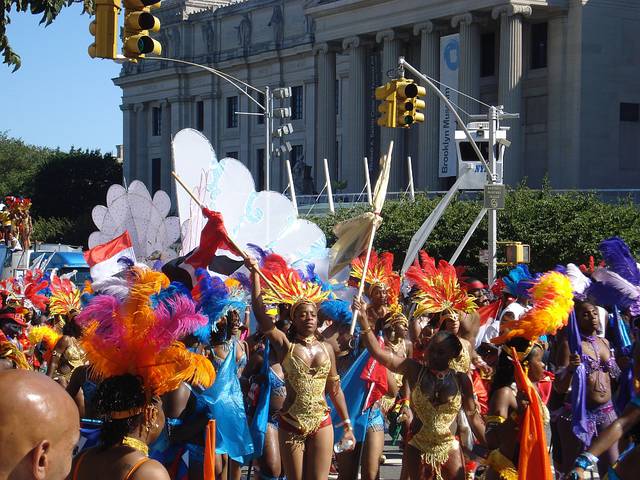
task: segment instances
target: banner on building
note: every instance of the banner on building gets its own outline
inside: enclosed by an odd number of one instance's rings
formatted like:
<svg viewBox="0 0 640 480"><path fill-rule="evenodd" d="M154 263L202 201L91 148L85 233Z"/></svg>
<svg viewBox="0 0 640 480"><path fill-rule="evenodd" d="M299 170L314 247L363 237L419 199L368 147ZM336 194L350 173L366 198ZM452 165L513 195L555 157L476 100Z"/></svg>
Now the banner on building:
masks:
<svg viewBox="0 0 640 480"><path fill-rule="evenodd" d="M458 75L460 59L460 52L459 33L440 37L440 82L445 85L440 86L442 92L452 103L457 104L458 100L458 94L450 89L458 89ZM457 156L455 138L456 122L454 116L444 102L440 102L439 123L439 177L451 177L457 175Z"/></svg>

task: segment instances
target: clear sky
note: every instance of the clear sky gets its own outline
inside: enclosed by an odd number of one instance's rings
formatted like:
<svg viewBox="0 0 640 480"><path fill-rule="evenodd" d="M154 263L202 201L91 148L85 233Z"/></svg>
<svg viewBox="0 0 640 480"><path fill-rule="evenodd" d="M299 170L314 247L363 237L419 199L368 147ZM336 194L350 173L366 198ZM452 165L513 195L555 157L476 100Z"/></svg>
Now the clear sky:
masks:
<svg viewBox="0 0 640 480"><path fill-rule="evenodd" d="M40 17L29 13L10 13L11 23L7 28L9 40L14 49L22 57L22 67L14 73L10 67L0 63L0 131L8 131L9 136L22 138L26 143L68 150L72 146L115 153L115 145L122 143L121 89L113 84L111 79L118 76L121 67L112 61L93 59L88 56L87 50L93 39L88 30L92 17L81 15L81 5L76 4L63 9L55 21L47 27L39 24Z"/></svg>

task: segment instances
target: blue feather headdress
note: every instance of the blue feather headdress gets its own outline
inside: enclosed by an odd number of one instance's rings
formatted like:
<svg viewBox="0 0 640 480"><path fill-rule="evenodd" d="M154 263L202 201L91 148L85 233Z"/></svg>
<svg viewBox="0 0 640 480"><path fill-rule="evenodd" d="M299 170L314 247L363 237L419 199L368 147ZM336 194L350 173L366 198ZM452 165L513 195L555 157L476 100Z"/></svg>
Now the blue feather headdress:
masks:
<svg viewBox="0 0 640 480"><path fill-rule="evenodd" d="M323 315L335 323L343 325L351 325L353 316L350 304L343 300L328 300L322 303L319 308L319 314ZM359 328L358 324L355 328Z"/></svg>
<svg viewBox="0 0 640 480"><path fill-rule="evenodd" d="M502 278L509 293L518 297L528 297L528 290L533 286L534 278L525 264L520 264L508 272L508 275Z"/></svg>
<svg viewBox="0 0 640 480"><path fill-rule="evenodd" d="M209 343L211 339L211 332L217 332L218 328L218 323L231 311L236 311L241 315L245 310L249 301L249 295L238 280L230 279L226 282L218 277L213 277L204 269L198 269L196 272L197 283L192 292L193 299L196 301L198 312L206 316L209 320L208 324L196 331L194 334L201 342Z"/></svg>

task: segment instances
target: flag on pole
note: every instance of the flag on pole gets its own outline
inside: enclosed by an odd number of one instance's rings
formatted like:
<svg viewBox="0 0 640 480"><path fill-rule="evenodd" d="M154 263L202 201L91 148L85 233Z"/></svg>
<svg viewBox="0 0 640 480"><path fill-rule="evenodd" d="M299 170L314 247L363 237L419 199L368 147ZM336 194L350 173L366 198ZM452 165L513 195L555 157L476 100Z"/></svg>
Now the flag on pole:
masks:
<svg viewBox="0 0 640 480"><path fill-rule="evenodd" d="M479 308L476 313L479 315L479 323L480 327L476 336L476 341L475 348L477 348L484 342L489 343L491 340L499 335L499 314L502 304L501 299Z"/></svg>
<svg viewBox="0 0 640 480"><path fill-rule="evenodd" d="M337 239L330 251L329 277L332 277L348 265L366 249L373 231L381 224L382 220L380 216L386 196L390 174L391 158L391 151L381 159L380 172L374 189L373 204L373 210L339 223L333 228Z"/></svg>
<svg viewBox="0 0 640 480"><path fill-rule="evenodd" d="M90 268L90 273L94 282L115 275L126 268L126 264L118 261L124 257L134 263L136 259L132 241L128 232L126 230L123 234L106 243L97 246L84 252L85 259Z"/></svg>

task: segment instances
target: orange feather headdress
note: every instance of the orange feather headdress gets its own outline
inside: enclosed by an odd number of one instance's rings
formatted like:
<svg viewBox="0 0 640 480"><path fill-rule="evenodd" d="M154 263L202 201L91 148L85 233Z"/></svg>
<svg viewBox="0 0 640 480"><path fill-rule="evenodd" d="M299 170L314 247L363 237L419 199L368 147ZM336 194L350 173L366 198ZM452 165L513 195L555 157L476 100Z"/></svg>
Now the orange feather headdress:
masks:
<svg viewBox="0 0 640 480"><path fill-rule="evenodd" d="M184 381L207 388L214 382L215 372L210 362L203 356L189 352L179 339L207 323L206 317L196 313L196 307L189 295L178 286L171 284L164 274L140 267L133 267L127 279L131 289L123 300L111 295L99 294L92 298L76 320L84 329L80 342L96 376L102 379L127 374L139 376L143 379L144 390L148 398L176 389Z"/></svg>
<svg viewBox="0 0 640 480"><path fill-rule="evenodd" d="M318 305L329 298L331 292L325 288L322 284L310 279L304 279L297 270L290 268L284 258L276 254L269 254L263 260L261 268L262 272L269 281L270 285L265 282L262 283L263 293L263 299L265 303L274 305L281 304L286 304L291 306L291 314L300 305L305 303Z"/></svg>
<svg viewBox="0 0 640 480"><path fill-rule="evenodd" d="M397 305L400 292L400 277L393 269L394 255L390 252L385 252L379 255L374 249L371 253L366 275L364 272L364 265L366 254L363 254L352 262L349 283L352 286L357 287L364 275L365 285L365 292L368 296L373 287L381 287L387 290L390 305Z"/></svg>
<svg viewBox="0 0 640 480"><path fill-rule="evenodd" d="M73 283L68 279L59 277L53 273L50 282L50 288L51 294L49 298L49 314L66 316L73 312L79 312L81 309L80 292Z"/></svg>
<svg viewBox="0 0 640 480"><path fill-rule="evenodd" d="M521 337L531 340L535 340L539 337L548 334L555 334L557 330L566 325L574 305L573 298L573 288L568 277L556 271L550 271L540 277L529 290L534 307L517 320L505 322L503 326L506 332L491 341L496 344L502 344L514 337Z"/></svg>
<svg viewBox="0 0 640 480"><path fill-rule="evenodd" d="M444 260L440 260L437 265L434 258L430 257L426 252L421 251L419 257L407 271L405 276L411 285L416 287L417 291L413 297L417 305L415 315L419 316L425 313L437 313L445 311L473 312L477 307L473 299L460 285L455 267Z"/></svg>

